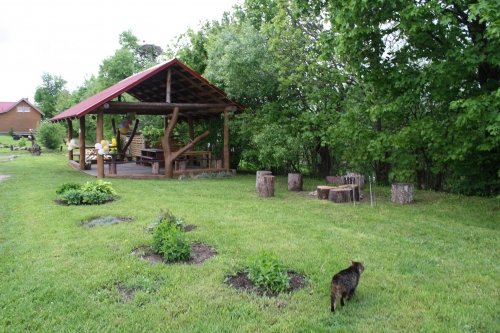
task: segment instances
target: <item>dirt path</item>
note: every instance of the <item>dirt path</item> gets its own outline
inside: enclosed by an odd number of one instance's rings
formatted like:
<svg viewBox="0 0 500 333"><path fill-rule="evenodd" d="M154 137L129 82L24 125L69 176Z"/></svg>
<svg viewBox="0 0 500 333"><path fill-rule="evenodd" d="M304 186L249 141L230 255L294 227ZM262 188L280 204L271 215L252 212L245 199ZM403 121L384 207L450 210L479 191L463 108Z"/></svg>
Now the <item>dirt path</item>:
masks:
<svg viewBox="0 0 500 333"><path fill-rule="evenodd" d="M0 174L0 182L5 179L11 177L8 175L4 175Z"/></svg>

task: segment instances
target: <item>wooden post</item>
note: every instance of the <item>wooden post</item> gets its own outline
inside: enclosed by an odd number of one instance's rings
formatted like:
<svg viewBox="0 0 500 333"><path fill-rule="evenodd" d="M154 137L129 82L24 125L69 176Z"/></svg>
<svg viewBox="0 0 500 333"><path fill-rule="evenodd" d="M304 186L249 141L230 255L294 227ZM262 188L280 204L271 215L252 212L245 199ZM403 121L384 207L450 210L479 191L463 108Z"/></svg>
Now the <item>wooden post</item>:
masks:
<svg viewBox="0 0 500 333"><path fill-rule="evenodd" d="M72 130L73 132L72 120L70 119L67 120L68 128L68 141L69 143L72 139ZM73 150L67 150L68 152L68 157L69 161L72 161L73 159Z"/></svg>
<svg viewBox="0 0 500 333"><path fill-rule="evenodd" d="M159 164L161 163L157 162L152 162L152 174L159 174Z"/></svg>
<svg viewBox="0 0 500 333"><path fill-rule="evenodd" d="M98 109L97 114L96 136L96 142L100 143L103 139L103 111ZM97 178L104 178L104 156L99 154L97 154Z"/></svg>
<svg viewBox="0 0 500 333"><path fill-rule="evenodd" d="M257 171L256 174L256 186L255 184L256 189L258 188L259 178L259 177L267 175L272 175L272 172L270 171Z"/></svg>
<svg viewBox="0 0 500 333"><path fill-rule="evenodd" d="M291 191L302 191L302 187L303 183L302 178L302 174L298 173L289 173L288 176L288 190Z"/></svg>
<svg viewBox="0 0 500 333"><path fill-rule="evenodd" d="M229 118L228 109L227 107L224 111L224 168L226 172L229 172L230 166L230 162L229 141Z"/></svg>
<svg viewBox="0 0 500 333"><path fill-rule="evenodd" d="M394 183L391 187L391 201L396 203L405 204L413 202L414 186L412 183Z"/></svg>
<svg viewBox="0 0 500 333"><path fill-rule="evenodd" d="M80 156L79 160L80 166L80 170L84 170L85 168L85 159L86 155L85 142L85 115L80 118L80 129L79 136Z"/></svg>
<svg viewBox="0 0 500 333"><path fill-rule="evenodd" d="M165 174L166 178L173 178L174 161L182 154L193 147L197 142L210 134L210 131L207 131L197 137L187 145L177 151L172 153L169 142L169 138L172 131L177 122L178 117L179 113L179 107L175 107L173 111L171 120L164 132L164 135L162 139L162 144L164 153L165 165Z"/></svg>
<svg viewBox="0 0 500 333"><path fill-rule="evenodd" d="M167 75L166 90L166 103L171 103L171 69L168 69Z"/></svg>
<svg viewBox="0 0 500 333"><path fill-rule="evenodd" d="M262 197L273 197L274 195L274 182L275 176L267 175L265 175L258 178L257 191L259 196Z"/></svg>
<svg viewBox="0 0 500 333"><path fill-rule="evenodd" d="M192 115L188 115L188 130L189 140L192 141L194 140L194 126L193 119ZM189 158L189 165L193 165L194 163L194 156L190 155Z"/></svg>

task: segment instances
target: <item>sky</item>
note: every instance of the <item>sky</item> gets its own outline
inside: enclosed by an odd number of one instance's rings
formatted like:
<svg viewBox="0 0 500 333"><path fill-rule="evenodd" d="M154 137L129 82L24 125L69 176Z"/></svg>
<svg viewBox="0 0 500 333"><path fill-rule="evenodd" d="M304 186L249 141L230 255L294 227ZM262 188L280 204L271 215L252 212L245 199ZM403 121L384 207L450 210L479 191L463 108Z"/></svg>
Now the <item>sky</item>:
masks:
<svg viewBox="0 0 500 333"><path fill-rule="evenodd" d="M2 0L0 7L0 102L15 102L27 97L33 104L36 88L42 84L42 76L44 72L54 76L60 76L69 83L65 86L70 92L83 84L86 77L98 74L99 66L105 58L112 56L120 46L118 42L119 36L123 31L129 30L146 44L155 44L165 50L175 37L185 32L190 28L197 31L201 23L210 20L220 20L225 11L231 11L234 5L242 2L238 0L109 0L87 0L83 1L63 0Z"/></svg>

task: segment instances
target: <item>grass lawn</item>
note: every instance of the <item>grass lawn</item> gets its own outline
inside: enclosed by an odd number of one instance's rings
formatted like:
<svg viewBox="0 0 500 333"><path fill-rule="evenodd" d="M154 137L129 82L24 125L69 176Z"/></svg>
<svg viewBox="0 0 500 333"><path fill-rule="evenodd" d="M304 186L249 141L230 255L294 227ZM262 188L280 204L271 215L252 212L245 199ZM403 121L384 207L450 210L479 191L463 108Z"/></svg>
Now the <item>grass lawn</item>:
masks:
<svg viewBox="0 0 500 333"><path fill-rule="evenodd" d="M390 188L377 188L377 206L371 209L367 195L359 205L337 204L312 198L303 193L287 192L286 177L277 177L274 198L258 198L255 188L255 176L239 175L233 179L211 180L139 180L111 179L120 198L114 202L97 206L64 206L55 204L57 186L69 181L84 182L95 179L71 168L62 153L44 151L40 157L20 152L16 159L6 162L0 159L0 174L11 176L0 183L0 332L392 332L500 332L500 201L496 199L472 198L416 190L414 204L404 206L390 203ZM131 254L137 247L150 244L152 236L146 229L162 208L198 227L187 235L194 241L212 246L219 253L199 266L180 264L152 264ZM225 284L225 279L249 265L249 257L257 254L263 249L275 252L289 268L306 276L307 287L292 293L269 298L238 291ZM354 298L332 315L329 306L329 286L333 274L350 265L350 260L362 260L366 266ZM108 215L132 218L133 222L88 228L80 225L91 219ZM321 181L304 180L304 189L312 191ZM0 147L0 156L11 155L10 149ZM0 136L0 143L10 143L10 138Z"/></svg>

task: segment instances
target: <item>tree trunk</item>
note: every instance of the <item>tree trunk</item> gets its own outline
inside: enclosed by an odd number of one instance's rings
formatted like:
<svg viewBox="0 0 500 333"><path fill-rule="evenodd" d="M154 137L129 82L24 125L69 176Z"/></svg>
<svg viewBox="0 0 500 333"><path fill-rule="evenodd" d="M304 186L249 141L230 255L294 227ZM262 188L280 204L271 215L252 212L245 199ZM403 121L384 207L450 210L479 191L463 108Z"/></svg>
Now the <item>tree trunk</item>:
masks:
<svg viewBox="0 0 500 333"><path fill-rule="evenodd" d="M274 182L275 176L269 175L263 175L265 176L261 176L258 178L257 191L259 196L262 197L273 197L274 195Z"/></svg>
<svg viewBox="0 0 500 333"><path fill-rule="evenodd" d="M396 203L405 204L413 202L414 186L412 183L394 183L391 187L391 201Z"/></svg>
<svg viewBox="0 0 500 333"><path fill-rule="evenodd" d="M257 171L256 174L256 186L255 184L256 189L258 188L259 178L259 177L267 175L272 175L272 172L270 171Z"/></svg>
<svg viewBox="0 0 500 333"><path fill-rule="evenodd" d="M318 186L317 189L317 195L318 199L322 200L323 199L328 199L330 189L332 189L335 187L327 186Z"/></svg>
<svg viewBox="0 0 500 333"><path fill-rule="evenodd" d="M302 187L303 183L302 178L302 174L298 173L289 173L288 176L288 190L291 191L302 191Z"/></svg>

